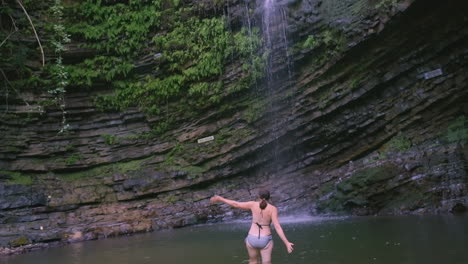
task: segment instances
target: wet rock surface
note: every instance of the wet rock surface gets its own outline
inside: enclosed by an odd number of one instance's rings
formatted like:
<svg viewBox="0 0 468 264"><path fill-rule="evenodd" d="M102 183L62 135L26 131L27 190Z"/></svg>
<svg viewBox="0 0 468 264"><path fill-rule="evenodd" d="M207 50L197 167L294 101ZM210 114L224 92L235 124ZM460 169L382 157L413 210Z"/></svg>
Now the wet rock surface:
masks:
<svg viewBox="0 0 468 264"><path fill-rule="evenodd" d="M401 214L464 213L468 204L468 189L466 135L448 141L451 124L458 118L468 115L468 93L467 4L460 0L444 3L437 1L402 1L387 10L373 9L360 0L335 1L304 0L300 1L283 1L290 45L298 48L291 54L292 76L287 79L287 64L274 63L271 92L257 100L257 92L232 99L233 110L210 109L190 119L180 117L177 128L157 137L144 137L156 121L135 109L122 112L103 113L94 108L92 92L71 91L67 92L67 118L71 126L68 135L58 135L61 113L56 109L33 112L21 104L9 106L18 116L0 120L0 247L0 254L14 254L52 245L61 244L242 217L244 212L234 211L223 205L209 205L209 197L215 193L239 200L255 199L257 189L266 186L272 190L273 201L282 212L339 213L360 215L379 214ZM311 47L302 44L311 35L319 37L324 35L330 38L329 43ZM232 24L241 23L244 6L232 4ZM82 53L92 56L88 50L70 50L72 57ZM214 141L200 144L196 140L214 135ZM225 74L226 82L237 74L233 68ZM461 119L463 124L457 131L465 134L466 119ZM397 137L406 139L395 143Z"/></svg>

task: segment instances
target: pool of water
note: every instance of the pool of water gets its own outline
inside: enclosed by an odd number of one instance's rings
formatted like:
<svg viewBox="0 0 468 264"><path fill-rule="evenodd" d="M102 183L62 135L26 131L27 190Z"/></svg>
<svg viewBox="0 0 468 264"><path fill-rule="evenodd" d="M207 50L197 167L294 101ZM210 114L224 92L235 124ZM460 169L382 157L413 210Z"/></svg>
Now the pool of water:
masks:
<svg viewBox="0 0 468 264"><path fill-rule="evenodd" d="M290 241L296 244L294 254L288 255L284 246L278 236L274 235L275 247L273 253L273 263L282 264L288 263L295 264L310 263L331 264L355 264L373 263L412 264L416 263L433 264L447 263L452 264L468 264L468 216L405 216L401 217L318 218L308 217L280 219ZM178 263L201 264L211 264L218 263L229 264L249 263L243 240L249 227L249 222L233 222L221 224L198 226L109 239L72 244L64 247L54 248L32 252L27 254L0 258L0 263L15 264L31 263L44 264L76 264L80 263L93 264L155 263L164 264Z"/></svg>

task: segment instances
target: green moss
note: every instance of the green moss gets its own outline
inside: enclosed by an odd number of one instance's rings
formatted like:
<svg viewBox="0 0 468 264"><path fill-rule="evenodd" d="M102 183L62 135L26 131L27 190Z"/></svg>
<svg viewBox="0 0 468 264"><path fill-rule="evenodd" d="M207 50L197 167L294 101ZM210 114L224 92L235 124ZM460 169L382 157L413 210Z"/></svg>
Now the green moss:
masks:
<svg viewBox="0 0 468 264"><path fill-rule="evenodd" d="M143 168L143 163L153 157L149 157L149 158L127 161L126 162L122 161L107 165L102 165L98 167L77 172L65 173L57 173L58 177L67 181L75 181L88 178L99 177L99 178L117 173L127 173L139 170Z"/></svg>
<svg viewBox="0 0 468 264"><path fill-rule="evenodd" d="M169 195L162 200L167 203L172 204L177 203L175 202L179 201L178 197L174 195Z"/></svg>
<svg viewBox="0 0 468 264"><path fill-rule="evenodd" d="M65 163L68 165L72 165L77 163L78 161L82 160L82 157L78 154L74 154L70 156L65 159Z"/></svg>
<svg viewBox="0 0 468 264"><path fill-rule="evenodd" d="M302 48L305 49L313 49L319 46L320 44L320 40L316 37L313 35L309 35L306 39L302 44Z"/></svg>
<svg viewBox="0 0 468 264"><path fill-rule="evenodd" d="M365 187L369 184L371 184L392 178L398 170L395 166L387 164L389 165L385 165L376 167L372 167L361 170L352 175L350 178L346 179L342 182L343 184L348 183L354 186Z"/></svg>
<svg viewBox="0 0 468 264"><path fill-rule="evenodd" d="M318 64L320 65L324 64L344 51L346 42L346 38L343 32L339 30L335 29L326 29L321 35L321 41L323 44L323 48L320 53L320 54L317 58Z"/></svg>
<svg viewBox="0 0 468 264"><path fill-rule="evenodd" d="M347 40L344 33L338 29L332 28L328 28L318 34L310 35L304 40L295 44L291 49L291 53L297 53L303 50L307 50L311 49L316 50L317 54L314 55L316 62L317 60L320 64L325 62L331 58L337 55L345 49L345 45Z"/></svg>
<svg viewBox="0 0 468 264"><path fill-rule="evenodd" d="M8 183L23 185L32 185L33 181L32 177L29 175L23 173L10 171L0 171L1 176L2 175L6 175L8 179L7 180Z"/></svg>
<svg viewBox="0 0 468 264"><path fill-rule="evenodd" d="M361 83L362 82L364 78L362 74L361 76L362 73L360 73L358 74L350 80L350 84L349 86L351 90L355 90L359 88Z"/></svg>
<svg viewBox="0 0 468 264"><path fill-rule="evenodd" d="M383 154L384 153L394 151L403 152L407 151L411 148L412 144L410 140L404 136L403 135L399 135L394 137L382 147Z"/></svg>
<svg viewBox="0 0 468 264"><path fill-rule="evenodd" d="M457 118L448 125L446 133L444 137L442 138L445 140L449 143L459 142L465 144L468 140L468 119L463 115Z"/></svg>
<svg viewBox="0 0 468 264"><path fill-rule="evenodd" d="M29 238L24 236L16 239L10 240L9 243L10 247L17 247L27 245L31 243Z"/></svg>
<svg viewBox="0 0 468 264"><path fill-rule="evenodd" d="M182 144L181 143L177 143L165 156L164 165L167 167L176 165L175 164L175 159L179 156L181 156L184 151L184 148Z"/></svg>
<svg viewBox="0 0 468 264"><path fill-rule="evenodd" d="M199 153L200 149L196 148L197 145L177 143L165 156L164 162L160 165L162 169L170 171L183 171L188 173L190 177L196 177L200 175L207 170L203 167L194 165L187 165L187 161L190 161L195 156Z"/></svg>
<svg viewBox="0 0 468 264"><path fill-rule="evenodd" d="M332 196L327 199L319 200L316 207L321 211L326 212L344 212L352 208L359 207L365 207L371 202L367 199L367 195L371 195L374 190L375 186L394 177L399 173L398 168L391 164L386 164L381 166L366 168L355 173L337 184ZM319 193L323 195L331 192L329 190L331 186L324 186L319 189ZM321 189L327 189L328 192L324 193Z"/></svg>
<svg viewBox="0 0 468 264"><path fill-rule="evenodd" d="M317 193L318 197L319 198L331 192L335 189L335 183L333 182L328 182L326 183L321 185L318 189L316 193Z"/></svg>
<svg viewBox="0 0 468 264"><path fill-rule="evenodd" d="M260 102L255 102L247 108L244 112L244 118L247 122L251 123L259 119L264 112L267 107L267 102L265 101L258 101Z"/></svg>
<svg viewBox="0 0 468 264"><path fill-rule="evenodd" d="M104 139L105 144L110 145L112 145L119 144L120 140L115 136L113 135L105 134L100 136Z"/></svg>

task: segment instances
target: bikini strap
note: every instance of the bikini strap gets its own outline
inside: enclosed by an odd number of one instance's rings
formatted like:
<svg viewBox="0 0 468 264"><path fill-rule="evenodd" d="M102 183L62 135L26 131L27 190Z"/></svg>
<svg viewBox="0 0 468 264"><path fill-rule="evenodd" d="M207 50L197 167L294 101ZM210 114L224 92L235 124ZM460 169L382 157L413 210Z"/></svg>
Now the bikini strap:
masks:
<svg viewBox="0 0 468 264"><path fill-rule="evenodd" d="M261 231L260 230L263 229L263 226L270 226L268 225L262 225L257 222L254 223L258 226L259 230L259 232L258 237L260 240L260 233Z"/></svg>
<svg viewBox="0 0 468 264"><path fill-rule="evenodd" d="M261 228L262 229L263 229L262 224L261 226L258 222L254 223L258 226L259 230L258 233L259 231L258 235L258 239L260 239Z"/></svg>

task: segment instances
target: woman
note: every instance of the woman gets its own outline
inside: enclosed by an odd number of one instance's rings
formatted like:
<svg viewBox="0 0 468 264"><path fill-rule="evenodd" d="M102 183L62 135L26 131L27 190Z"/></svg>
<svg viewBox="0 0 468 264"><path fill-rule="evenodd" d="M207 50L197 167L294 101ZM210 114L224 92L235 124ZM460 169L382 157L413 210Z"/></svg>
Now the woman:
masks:
<svg viewBox="0 0 468 264"><path fill-rule="evenodd" d="M252 211L252 223L247 237L245 240L249 256L249 264L257 264L260 255L263 264L271 263L271 255L273 247L273 242L271 234L270 224L273 223L276 231L284 243L289 254L293 251L293 243L289 242L286 237L278 220L278 213L277 208L269 203L268 202L270 195L269 191L265 190L261 190L259 193L259 201L239 202L223 198L223 197L216 195L210 199L211 203L222 202L227 204L233 207Z"/></svg>

